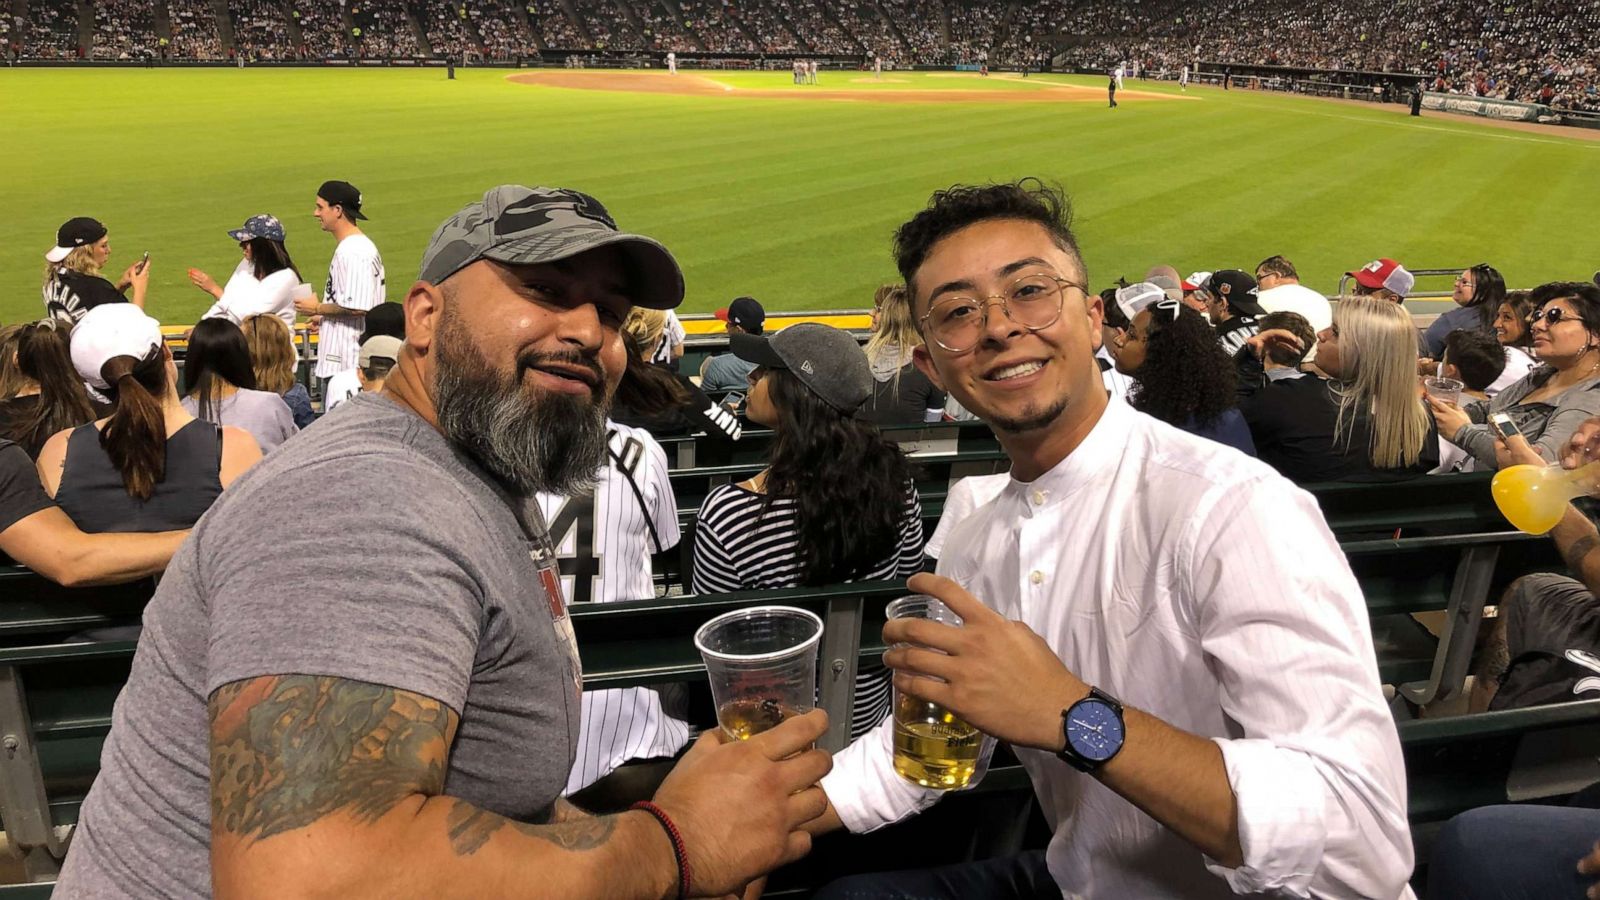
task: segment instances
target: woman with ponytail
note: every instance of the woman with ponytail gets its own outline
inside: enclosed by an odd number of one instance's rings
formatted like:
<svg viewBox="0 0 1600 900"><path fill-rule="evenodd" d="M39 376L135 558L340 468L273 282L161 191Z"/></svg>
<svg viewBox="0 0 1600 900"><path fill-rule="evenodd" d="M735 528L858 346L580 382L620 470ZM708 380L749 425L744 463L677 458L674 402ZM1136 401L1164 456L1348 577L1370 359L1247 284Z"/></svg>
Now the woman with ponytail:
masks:
<svg viewBox="0 0 1600 900"><path fill-rule="evenodd" d="M43 487L84 532L157 532L190 528L226 486L261 458L260 448L248 432L199 420L184 410L178 393L176 366L161 337L160 324L132 304L111 304L88 310L71 336L71 359L79 377L116 404L110 417L59 432L46 442L37 462Z"/></svg>

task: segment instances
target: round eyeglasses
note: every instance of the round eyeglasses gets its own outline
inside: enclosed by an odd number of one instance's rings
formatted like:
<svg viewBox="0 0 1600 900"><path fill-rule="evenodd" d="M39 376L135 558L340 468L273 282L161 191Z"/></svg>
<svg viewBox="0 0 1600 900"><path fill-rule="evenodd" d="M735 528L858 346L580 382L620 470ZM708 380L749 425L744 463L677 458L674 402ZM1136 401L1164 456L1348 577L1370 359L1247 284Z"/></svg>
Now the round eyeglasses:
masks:
<svg viewBox="0 0 1600 900"><path fill-rule="evenodd" d="M1038 332L1060 321L1067 287L1085 290L1083 286L1055 276L1040 273L1024 276L1011 283L1001 293L982 296L960 295L949 296L934 303L920 321L925 334L946 351L956 353L968 352L980 343L987 323L990 301L998 301L1002 310L1010 320L1031 332Z"/></svg>

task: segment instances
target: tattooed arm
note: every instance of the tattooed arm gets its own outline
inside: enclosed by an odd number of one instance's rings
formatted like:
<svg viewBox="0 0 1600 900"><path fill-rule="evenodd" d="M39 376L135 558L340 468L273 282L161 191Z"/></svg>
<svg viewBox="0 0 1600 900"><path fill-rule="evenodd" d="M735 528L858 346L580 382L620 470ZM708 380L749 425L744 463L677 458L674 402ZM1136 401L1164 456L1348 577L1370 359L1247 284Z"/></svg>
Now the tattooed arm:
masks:
<svg viewBox="0 0 1600 900"><path fill-rule="evenodd" d="M1550 535L1575 578L1582 582L1590 592L1600 596L1600 551L1600 530L1574 506L1568 504L1563 520L1551 531Z"/></svg>
<svg viewBox="0 0 1600 900"><path fill-rule="evenodd" d="M284 675L247 679L220 687L209 700L212 813L211 859L215 897L479 897L650 898L675 896L677 871L670 843L656 821L644 811L596 818L562 802L551 825L520 824L441 793L458 715L437 700L385 686L331 677ZM826 753L801 751L826 729L825 718L813 715L767 733L776 737L730 745L701 741L656 796L684 833L697 883L720 894L809 850L809 839L795 830L821 810L820 790L812 786L828 768Z"/></svg>

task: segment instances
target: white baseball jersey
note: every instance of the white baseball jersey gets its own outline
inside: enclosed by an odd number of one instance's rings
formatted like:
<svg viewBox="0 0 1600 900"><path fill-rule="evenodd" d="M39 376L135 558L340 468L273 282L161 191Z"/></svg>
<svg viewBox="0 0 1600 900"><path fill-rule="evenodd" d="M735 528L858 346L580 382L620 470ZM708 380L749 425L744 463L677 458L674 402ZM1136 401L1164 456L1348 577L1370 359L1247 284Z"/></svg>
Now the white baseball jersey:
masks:
<svg viewBox="0 0 1600 900"><path fill-rule="evenodd" d="M686 330L674 312L669 310L666 315L663 331L652 352L649 361L656 364L671 366L673 362L673 348L683 343L686 339Z"/></svg>
<svg viewBox="0 0 1600 900"><path fill-rule="evenodd" d="M359 338L364 328L364 313L385 300L385 270L377 247L366 235L357 233L345 238L337 246L331 262L323 302L364 312L360 315L324 317L318 335L318 359L315 370L316 377L329 377L341 371L353 370L358 367Z"/></svg>
<svg viewBox="0 0 1600 900"><path fill-rule="evenodd" d="M559 560L563 590L571 602L609 602L654 598L652 554L678 545L680 537L675 498L670 485L668 460L663 449L645 430L608 422L608 462L599 475L592 495L568 498L542 494L537 497ZM571 794L593 783L630 759L671 756L688 743L690 732L687 722L668 713L662 702L681 711L684 694L680 687L668 686L660 689L634 688L585 691L582 698L582 723L577 756L564 793ZM652 524L661 546L657 547L651 533Z"/></svg>

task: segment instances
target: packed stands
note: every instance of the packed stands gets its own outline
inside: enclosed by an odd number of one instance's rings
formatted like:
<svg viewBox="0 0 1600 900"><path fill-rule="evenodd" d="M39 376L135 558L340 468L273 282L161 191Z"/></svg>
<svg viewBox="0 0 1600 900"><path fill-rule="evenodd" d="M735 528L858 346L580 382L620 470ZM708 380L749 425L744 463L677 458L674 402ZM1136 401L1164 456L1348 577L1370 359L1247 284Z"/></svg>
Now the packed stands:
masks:
<svg viewBox="0 0 1600 900"><path fill-rule="evenodd" d="M72 59L81 57L78 39L78 17L76 5L68 0L30 0L27 7L27 20L17 27L17 36L21 43L20 56L44 59Z"/></svg>
<svg viewBox="0 0 1600 900"><path fill-rule="evenodd" d="M154 13L152 0L107 0L94 6L95 30L92 57L96 59L117 59L124 60L145 58L156 52L156 37L154 33Z"/></svg>
<svg viewBox="0 0 1600 900"><path fill-rule="evenodd" d="M228 10L233 30L236 51L245 55L247 59L264 60L284 60L296 58L298 54L284 7L273 0L230 0Z"/></svg>
<svg viewBox="0 0 1600 900"><path fill-rule="evenodd" d="M452 53L504 60L527 55L536 44L559 50L779 55L797 53L884 59L894 64L1036 66L1103 71L1122 63L1154 77L1175 77L1181 66L1275 66L1324 72L1391 72L1426 76L1425 86L1437 91L1550 105L1557 109L1600 110L1600 67L1591 42L1600 29L1600 6L1575 0L1541 0L1497 9L1458 0L1364 0L1303 4L1282 0L1223 0L1200 16L1180 0L1042 0L1021 4L959 0L761 0L733 3L722 0L529 0L526 23L507 0L352 0L347 9L330 0L229 0L234 45L226 46L208 0L91 0L94 22L90 44L80 49L77 6L64 0L29 0L24 17L0 23L0 38L21 58L135 60L155 55L173 59L226 60L236 51L256 60L338 58L354 52L376 58ZM170 46L156 32L163 3L171 19Z"/></svg>
<svg viewBox="0 0 1600 900"><path fill-rule="evenodd" d="M468 5L468 16L480 37L482 52L485 57L496 60L514 59L536 54L535 44L527 22L513 0L486 0L482 2Z"/></svg>
<svg viewBox="0 0 1600 900"><path fill-rule="evenodd" d="M169 0L168 4L172 34L170 50L170 55L176 58L204 60L222 60L228 58L219 31L215 12L209 0Z"/></svg>

